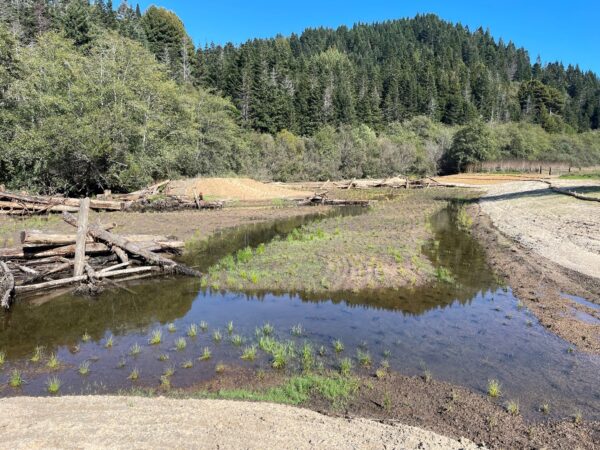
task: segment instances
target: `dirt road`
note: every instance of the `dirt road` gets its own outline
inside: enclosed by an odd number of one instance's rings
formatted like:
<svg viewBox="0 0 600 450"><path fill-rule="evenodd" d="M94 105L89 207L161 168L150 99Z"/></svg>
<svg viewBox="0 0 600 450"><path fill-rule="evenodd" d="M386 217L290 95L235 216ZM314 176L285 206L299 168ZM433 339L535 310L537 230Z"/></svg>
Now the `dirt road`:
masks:
<svg viewBox="0 0 600 450"><path fill-rule="evenodd" d="M474 449L479 447L466 440L456 441L425 430L404 425L385 425L371 420L331 418L312 411L281 405L213 400L178 400L162 398L114 397L95 397L25 398L7 398L0 401L0 449L63 448L174 448L265 449L269 448L288 449L342 448L451 449Z"/></svg>
<svg viewBox="0 0 600 450"><path fill-rule="evenodd" d="M482 198L480 204L498 229L524 246L533 250L542 256L566 268L600 279L600 204L583 201L551 191L546 184L537 182L517 182L502 184L490 185L486 187L487 194Z"/></svg>

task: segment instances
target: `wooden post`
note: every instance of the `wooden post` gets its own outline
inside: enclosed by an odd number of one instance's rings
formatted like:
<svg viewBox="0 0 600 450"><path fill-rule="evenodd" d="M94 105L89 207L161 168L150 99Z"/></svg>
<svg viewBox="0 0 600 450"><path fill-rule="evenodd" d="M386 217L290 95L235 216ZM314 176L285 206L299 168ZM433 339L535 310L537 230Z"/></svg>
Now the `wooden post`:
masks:
<svg viewBox="0 0 600 450"><path fill-rule="evenodd" d="M85 267L85 262L86 244L88 228L90 199L86 198L81 202L77 222L77 233L75 253L74 264L74 269L73 276L76 277L83 275Z"/></svg>

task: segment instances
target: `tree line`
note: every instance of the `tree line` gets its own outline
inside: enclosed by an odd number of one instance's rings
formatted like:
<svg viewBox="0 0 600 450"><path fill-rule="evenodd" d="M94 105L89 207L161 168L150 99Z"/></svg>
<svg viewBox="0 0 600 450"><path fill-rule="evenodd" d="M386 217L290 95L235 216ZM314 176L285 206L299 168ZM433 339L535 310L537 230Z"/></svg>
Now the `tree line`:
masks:
<svg viewBox="0 0 600 450"><path fill-rule="evenodd" d="M181 20L172 12L152 6L143 13L123 0L117 8L110 1L62 0L0 0L0 184L45 192L92 193L107 189L122 191L134 190L154 179L182 176L244 174L263 179L283 180L383 177L401 173L430 174L456 171L475 161L511 158L558 160L581 166L600 162L599 81L593 73L557 64L531 64L525 50L495 40L483 29L473 32L430 15L372 25L309 30L299 36L254 40L239 46L229 44L196 49Z"/></svg>

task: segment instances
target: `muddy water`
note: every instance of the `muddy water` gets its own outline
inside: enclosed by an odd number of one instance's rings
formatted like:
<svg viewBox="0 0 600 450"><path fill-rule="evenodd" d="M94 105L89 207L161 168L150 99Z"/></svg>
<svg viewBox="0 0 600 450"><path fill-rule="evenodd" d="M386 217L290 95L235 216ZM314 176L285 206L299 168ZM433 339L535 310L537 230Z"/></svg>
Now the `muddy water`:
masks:
<svg viewBox="0 0 600 450"><path fill-rule="evenodd" d="M274 326L276 337L301 344L308 340L316 349L323 344L328 354L316 359L326 367L335 367L341 357L355 357L358 348L368 351L373 359L373 370L386 357L392 368L407 374L421 374L427 369L437 379L458 383L484 393L488 379L500 379L504 393L501 400L518 399L522 413L531 418L543 418L536 410L543 403L549 403L552 416L564 417L580 410L586 418L600 418L600 358L571 351L567 343L544 329L513 295L509 287L500 286L486 264L482 249L461 226L454 209L450 208L432 218L433 240L422 249L438 267L439 281L423 288L328 295L213 292L201 289L198 282L187 279L163 279L128 286L131 291L107 292L93 300L64 295L47 302L36 300L17 304L11 312L0 317L0 349L7 352L7 360L0 372L0 395L46 395L45 384L49 376L58 376L63 383L61 394L108 393L135 387L158 387L160 376L167 366L176 368L171 380L172 387L187 387L214 377L216 363L270 370L268 358L259 351L256 362L240 361L241 349L230 342L225 326L231 320L234 325L234 333L243 336L246 345L256 342L255 329L268 321ZM199 244L189 262L204 269L220 257L246 245L254 246L279 234L283 235L302 223L280 222L225 233L209 247ZM18 389L7 386L5 382L13 368L21 369L26 383ZM186 337L186 328L201 321L208 322L209 330L193 338ZM36 345L45 345L46 356L41 364L29 360ZM60 369L52 371L45 366L49 352L56 352L61 362ZM151 331L159 328L163 331L163 342L155 347L147 344ZM86 376L79 375L76 368L85 360L90 361L90 373ZM346 348L339 356L334 353L331 342L339 338ZM212 350L212 359L202 362L197 359L205 346ZM183 351L176 351L174 341L183 336L188 344ZM297 324L303 325L302 337L291 336L290 329ZM126 378L135 367L141 376L134 383ZM211 333L219 328L224 340L215 344ZM129 350L137 342L143 351L137 356L130 355ZM193 368L185 369L180 366L187 360L193 360ZM114 336L113 348L104 348L109 336ZM170 356L167 362L158 361L161 354ZM174 323L176 331L168 332L168 323ZM87 332L92 339L82 342L82 335Z"/></svg>

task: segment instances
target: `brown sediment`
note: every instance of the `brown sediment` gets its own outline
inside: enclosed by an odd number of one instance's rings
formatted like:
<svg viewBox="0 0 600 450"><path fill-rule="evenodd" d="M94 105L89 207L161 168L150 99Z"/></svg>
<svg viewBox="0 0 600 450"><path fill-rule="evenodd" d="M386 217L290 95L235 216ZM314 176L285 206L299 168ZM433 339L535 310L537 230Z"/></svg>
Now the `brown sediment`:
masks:
<svg viewBox="0 0 600 450"><path fill-rule="evenodd" d="M502 277L512 289L515 295L539 320L542 325L583 351L600 355L600 308L594 308L570 299L564 295L569 294L591 301L600 295L600 280L561 266L545 258L534 251L503 235L493 224L490 218L478 206L472 205L469 212L474 219L472 233L485 248L490 265L498 275ZM582 313L592 320L586 321L578 318L578 313Z"/></svg>

